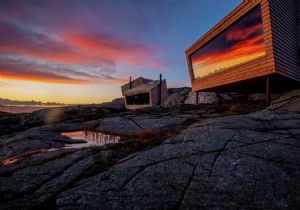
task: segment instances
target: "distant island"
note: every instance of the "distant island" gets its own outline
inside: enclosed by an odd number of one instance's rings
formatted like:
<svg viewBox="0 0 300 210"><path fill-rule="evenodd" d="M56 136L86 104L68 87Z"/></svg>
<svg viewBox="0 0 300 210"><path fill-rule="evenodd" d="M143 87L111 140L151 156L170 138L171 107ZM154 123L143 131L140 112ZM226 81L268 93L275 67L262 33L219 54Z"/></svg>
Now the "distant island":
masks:
<svg viewBox="0 0 300 210"><path fill-rule="evenodd" d="M49 106L56 105L65 105L64 103L50 102L42 103L44 102L38 101L33 101L35 100L27 101L21 101L6 99L0 98L0 105L28 105L32 106L33 105Z"/></svg>

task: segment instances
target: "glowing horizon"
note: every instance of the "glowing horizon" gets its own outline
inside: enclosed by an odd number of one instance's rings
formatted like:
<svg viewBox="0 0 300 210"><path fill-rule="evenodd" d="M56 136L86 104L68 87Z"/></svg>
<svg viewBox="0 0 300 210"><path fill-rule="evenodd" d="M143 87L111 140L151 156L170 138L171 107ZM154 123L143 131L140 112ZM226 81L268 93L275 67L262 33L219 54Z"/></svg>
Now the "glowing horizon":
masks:
<svg viewBox="0 0 300 210"><path fill-rule="evenodd" d="M245 16L240 19L227 29L221 33L215 38L194 53L191 58L194 76L194 79L199 79L218 72L241 64L253 60L262 56L266 55L262 22L261 11L260 6L251 11Z"/></svg>

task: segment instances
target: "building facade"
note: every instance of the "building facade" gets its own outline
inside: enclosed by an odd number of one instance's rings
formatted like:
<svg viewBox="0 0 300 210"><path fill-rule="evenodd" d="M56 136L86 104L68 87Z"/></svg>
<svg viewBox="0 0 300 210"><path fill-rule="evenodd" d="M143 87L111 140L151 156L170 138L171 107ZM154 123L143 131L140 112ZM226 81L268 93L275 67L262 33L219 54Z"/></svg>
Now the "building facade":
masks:
<svg viewBox="0 0 300 210"><path fill-rule="evenodd" d="M189 48L186 51L187 62L193 91L211 91L226 92L230 91L241 92L260 92L267 91L267 95L271 92L281 92L293 88L298 87L300 80L300 0L246 0L235 9L214 27Z"/></svg>
<svg viewBox="0 0 300 210"><path fill-rule="evenodd" d="M167 85L166 80L151 80L143 78L137 78L137 79L124 85L121 87L125 102L126 109L130 110L135 109L158 106L163 104L168 97Z"/></svg>

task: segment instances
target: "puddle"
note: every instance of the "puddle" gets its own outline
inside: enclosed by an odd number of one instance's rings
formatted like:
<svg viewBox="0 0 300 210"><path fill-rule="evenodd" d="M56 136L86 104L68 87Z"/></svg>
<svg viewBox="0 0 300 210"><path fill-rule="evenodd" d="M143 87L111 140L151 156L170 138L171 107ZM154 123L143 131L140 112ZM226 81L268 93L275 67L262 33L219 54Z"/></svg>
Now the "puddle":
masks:
<svg viewBox="0 0 300 210"><path fill-rule="evenodd" d="M5 160L4 161L3 159L2 164L6 166L7 165L9 165L17 162L18 161L20 160L17 158L10 158Z"/></svg>
<svg viewBox="0 0 300 210"><path fill-rule="evenodd" d="M59 134L62 136L66 136L72 139L77 140L84 140L88 142L86 143L84 143L68 144L64 147L66 148L79 148L93 146L100 146L111 143L118 143L120 139L120 136L116 136L104 134L99 132L85 131L77 131L75 132L63 132Z"/></svg>
<svg viewBox="0 0 300 210"><path fill-rule="evenodd" d="M39 150L26 152L22 154L12 157L11 157L0 162L0 166L2 165L1 164L5 166L17 163L19 161L25 158L32 157L36 155L44 152L48 152L66 149L75 149L94 146L100 146L111 143L118 143L120 140L120 136L107 135L99 132L83 131L77 131L75 132L66 132L60 133L60 135L69 137L70 138L74 140L84 140L88 143L73 143L67 144L62 148L41 149Z"/></svg>

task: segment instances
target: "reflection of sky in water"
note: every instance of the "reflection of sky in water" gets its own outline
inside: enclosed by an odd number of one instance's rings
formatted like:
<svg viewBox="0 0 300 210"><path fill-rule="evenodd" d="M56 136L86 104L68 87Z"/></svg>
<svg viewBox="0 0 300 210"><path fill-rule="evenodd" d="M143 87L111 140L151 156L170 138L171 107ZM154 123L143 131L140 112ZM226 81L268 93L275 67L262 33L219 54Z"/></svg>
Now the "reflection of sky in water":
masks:
<svg viewBox="0 0 300 210"><path fill-rule="evenodd" d="M87 143L71 144L67 144L66 147L70 148L78 148L92 146L99 146L111 143L118 143L120 139L120 137L118 136L109 135L98 132L86 131L77 131L75 132L65 132L61 133L62 136L66 136L72 139L77 140L83 140L87 141Z"/></svg>
<svg viewBox="0 0 300 210"><path fill-rule="evenodd" d="M8 165L13 164L27 157L31 157L37 154L59 150L68 149L72 149L88 147L93 146L100 146L111 143L118 143L121 137L117 136L103 134L99 132L83 131L77 131L75 132L65 132L61 133L62 136L66 136L72 139L77 140L84 140L88 143L82 143L66 144L66 146L62 148L41 149L39 150L26 152L20 155L15 156L4 160L1 163L4 165Z"/></svg>

